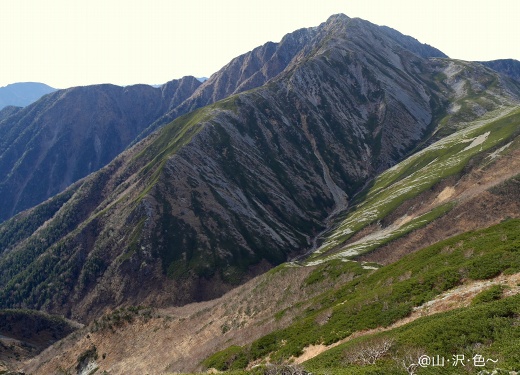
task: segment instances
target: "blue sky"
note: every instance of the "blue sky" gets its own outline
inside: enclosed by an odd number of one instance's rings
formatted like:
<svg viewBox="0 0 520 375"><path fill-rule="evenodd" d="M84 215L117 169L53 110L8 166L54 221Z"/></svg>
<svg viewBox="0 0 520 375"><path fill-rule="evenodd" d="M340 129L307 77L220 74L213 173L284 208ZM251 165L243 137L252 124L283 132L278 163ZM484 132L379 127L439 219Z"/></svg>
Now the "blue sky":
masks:
<svg viewBox="0 0 520 375"><path fill-rule="evenodd" d="M0 86L16 82L34 81L43 82L58 88L101 83L125 85L139 83L158 84L186 75L209 76L235 57L269 41L278 41L286 34L299 28L317 26L334 13L343 13L351 17L359 17L380 25L386 25L440 49L451 57L464 60L487 60L503 58L520 59L520 24L517 19L520 12L520 0L479 1L459 0L416 1L402 0L322 0L318 1L292 0L263 1L211 0L192 0L188 2L169 0L126 1L104 0L1 0L0 5Z"/></svg>

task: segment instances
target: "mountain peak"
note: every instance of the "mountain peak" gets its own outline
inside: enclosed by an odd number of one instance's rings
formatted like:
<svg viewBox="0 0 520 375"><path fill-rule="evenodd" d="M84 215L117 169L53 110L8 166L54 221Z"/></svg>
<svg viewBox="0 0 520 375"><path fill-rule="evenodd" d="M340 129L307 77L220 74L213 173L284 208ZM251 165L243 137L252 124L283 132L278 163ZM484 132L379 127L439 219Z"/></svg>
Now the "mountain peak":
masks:
<svg viewBox="0 0 520 375"><path fill-rule="evenodd" d="M427 44L422 43L411 36L405 35L398 31L387 26L380 26L360 18L352 18L340 13L330 16L320 27L326 32L335 37L340 37L347 34L350 38L357 34L355 30L361 33L368 33L373 35L377 35L376 39L381 39L382 36L390 38L393 43L397 43L401 47L423 58L438 57L446 58L448 56L441 51Z"/></svg>
<svg viewBox="0 0 520 375"><path fill-rule="evenodd" d="M327 24L336 23L343 23L348 21L352 19L346 15L342 13L338 13L330 16L325 23Z"/></svg>

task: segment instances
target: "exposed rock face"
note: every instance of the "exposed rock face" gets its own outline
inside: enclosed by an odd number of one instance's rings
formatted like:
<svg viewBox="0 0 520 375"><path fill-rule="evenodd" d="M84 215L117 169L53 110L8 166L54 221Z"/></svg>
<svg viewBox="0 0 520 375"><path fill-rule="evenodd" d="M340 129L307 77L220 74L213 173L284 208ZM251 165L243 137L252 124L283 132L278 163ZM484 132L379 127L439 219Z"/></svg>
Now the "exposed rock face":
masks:
<svg viewBox="0 0 520 375"><path fill-rule="evenodd" d="M182 115L201 107L214 103L231 95L261 86L278 75L298 56L309 49L316 34L316 27L298 30L285 36L279 43L269 42L235 58L208 79L189 97L185 101L174 107L166 114L146 130L140 137L141 139L163 125Z"/></svg>
<svg viewBox="0 0 520 375"><path fill-rule="evenodd" d="M380 171L393 165L434 131L436 114L446 112L453 87L439 83L433 77L446 70L449 62L427 59L433 50L364 21L337 15L315 29L300 32L302 46L292 59L277 57L275 45L266 65L281 72L264 85L183 115L123 153L107 166L45 203L4 223L0 228L0 306L25 306L65 314L85 321L99 315L105 308L126 304L179 304L215 297L255 274L309 250L313 244L313 238L327 226L330 215L345 209L351 196ZM242 84L247 86L255 75L262 83L270 74L245 74L241 84L222 93L232 93ZM283 61L286 66L275 69L275 61Z"/></svg>
<svg viewBox="0 0 520 375"><path fill-rule="evenodd" d="M101 85L73 88L52 93L30 106L19 110L6 108L3 112L9 112L0 123L0 195L2 199L0 203L0 221L8 218L16 213L33 206L62 191L73 182L104 166L128 146L141 131L172 107L177 105L193 92L201 83L193 77L187 77L180 80L170 82L159 88L143 85L124 87L109 85Z"/></svg>
<svg viewBox="0 0 520 375"><path fill-rule="evenodd" d="M142 136L146 135L159 127L183 114L238 93L261 86L276 77L291 65L298 64L313 53L321 44L323 40L323 33L332 32L327 25L335 21L342 22L351 22L347 16L339 14L333 16L325 23L317 27L300 29L283 37L279 43L269 42L249 52L237 57L209 78L187 99L177 107L173 109L149 128ZM430 46L420 43L415 39L401 34L397 31L387 27L380 27L378 33L384 34L386 38L390 38L393 43L422 57L447 57L444 53ZM365 26L370 23L364 21Z"/></svg>
<svg viewBox="0 0 520 375"><path fill-rule="evenodd" d="M191 76L187 76L182 78L182 79L169 81L160 87L161 94L163 99L167 105L169 110L176 107L193 94L200 86L201 82L197 79Z"/></svg>
<svg viewBox="0 0 520 375"><path fill-rule="evenodd" d="M402 47L424 58L441 57L447 58L448 56L441 51L431 46L424 44L419 43L416 39L406 35L404 35L397 31L389 27L383 26L381 28L383 32L393 39Z"/></svg>

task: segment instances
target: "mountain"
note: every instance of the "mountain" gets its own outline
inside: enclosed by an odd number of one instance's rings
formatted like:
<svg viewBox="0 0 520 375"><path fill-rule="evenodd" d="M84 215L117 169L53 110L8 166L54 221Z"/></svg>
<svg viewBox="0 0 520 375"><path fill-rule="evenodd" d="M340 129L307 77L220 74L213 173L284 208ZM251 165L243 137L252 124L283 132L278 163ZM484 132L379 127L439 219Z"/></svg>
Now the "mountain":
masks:
<svg viewBox="0 0 520 375"><path fill-rule="evenodd" d="M12 117L7 116L12 110L6 109L0 113L0 121L4 120L4 125L0 124L0 133L11 130L10 141L3 144L6 148L18 134L25 134L9 152L15 152L16 156L4 156L6 149L0 149L0 175L7 176L0 186L0 192L7 194L4 205L0 210L0 220L5 220L21 210L29 208L62 190L67 186L109 162L127 146L133 144L174 119L190 111L224 98L231 94L259 86L278 75L300 51L313 33L313 29L302 29L284 37L280 43L269 43L234 59L202 84L191 77L173 81L155 88L154 98L149 98L150 107L156 106L154 114L142 118L145 122L134 126L123 142L125 147L109 144L97 145L103 148L107 146L107 154L99 161L92 151L87 152L91 157L76 154L92 146L93 138L110 139L103 129L113 127L108 121L120 121L112 119L110 115L96 119L97 125L91 122L87 125L78 124L79 133L74 132L68 142L81 143L86 131L90 134L87 140L90 144L71 149L55 147L51 156L57 160L73 160L69 170L78 168L79 172L70 171L67 177L55 179L49 177L56 173L55 162L33 163L34 157L39 161L44 155L27 157L23 162L18 160L19 155L29 155L34 153L34 144L47 144L44 133L40 131L41 123L37 123L43 116L48 125L56 132L60 131L61 111L69 112L75 106L75 117L86 119L90 117L92 112L115 111L114 117L130 115L120 111L119 97L111 98L120 88L106 94L110 100L96 99L89 92L100 92L100 86L90 86L70 89L75 91L76 103L69 103L68 98L63 98L58 94L48 100L44 98L38 105L38 110L27 116L32 110L28 109ZM34 167L38 168L38 173L44 176L45 189L24 186L34 179ZM135 91L146 88L143 84L124 89ZM53 100L62 100L58 111L54 109ZM129 101L126 109L135 107ZM135 109L139 109L143 102L136 104ZM160 104L156 101L160 95L162 100ZM134 130L139 130L138 135L134 137ZM74 159L86 159L78 161L76 167ZM95 109L96 104L103 106Z"/></svg>
<svg viewBox="0 0 520 375"><path fill-rule="evenodd" d="M57 90L43 83L29 82L22 83L14 83L0 88L0 110L8 106L24 107L36 101L44 95L46 95Z"/></svg>
<svg viewBox="0 0 520 375"><path fill-rule="evenodd" d="M40 206L11 220L0 227L4 255L0 260L2 306L38 308L86 321L96 316L109 306L145 303L155 305L181 304L215 297L255 275L313 248L314 237L326 229L334 215L346 209L352 197L380 172L394 165L410 152L440 132L451 133L456 119L469 121L507 101L518 100L518 87L477 65L458 65L449 60L424 58L403 47L402 40L369 22L338 15L316 28L302 56L266 85L238 94L180 117L122 154L106 167ZM466 76L474 92L458 89ZM478 101L469 101L472 94L481 94ZM450 101L446 93L456 96Z"/></svg>
<svg viewBox="0 0 520 375"><path fill-rule="evenodd" d="M64 315L87 325L24 365L27 373L167 373L208 369L249 371L256 365L261 373L280 373L284 367L319 373L325 368L336 371L402 373L396 366L418 366L410 355L480 354L499 359L501 368L515 371L520 261L518 257L518 172L520 84L481 64L450 59L438 51L390 29L337 14L316 28L299 30L286 39L300 41L285 67L269 79L258 73L247 74L217 102L218 80L206 88L210 104L196 103L195 93L168 111L194 103L194 109L177 117L125 150L110 163L41 204L0 224L0 308L24 307ZM242 92L237 88L255 75L263 82ZM365 351L379 352L370 367L362 359Z"/></svg>
<svg viewBox="0 0 520 375"><path fill-rule="evenodd" d="M193 77L186 77L180 80L172 81L159 88L143 85L123 87L111 85L102 85L79 87L56 91L46 96L35 103L22 109L3 108L0 124L0 194L3 198L0 204L0 220L4 220L21 211L31 207L62 191L71 184L106 165L129 145L140 132L162 115L190 95L201 84Z"/></svg>
<svg viewBox="0 0 520 375"><path fill-rule="evenodd" d="M418 189L410 196L397 195L401 200L386 217L376 218L372 228L351 228L359 243L371 241L372 249L364 254L344 254L342 258L325 259L324 254L318 254L318 258L284 264L211 301L183 306L154 309L129 307L115 310L95 320L76 337L67 338L25 367L31 373L47 373L58 367L72 368L79 363L80 354L95 347L99 359L91 358L89 364L114 374L151 372L162 373L241 369L262 363L292 363L292 370L305 369L314 373L344 369L347 362L349 374L377 368L380 373L403 373L402 364L411 365L420 355L436 353L448 359L453 353L475 346L481 354L493 359L500 358L500 368L515 371L518 360L510 335L518 333L517 327L520 260L518 256L520 205L517 198L520 191L518 171L520 159L519 106L499 110L467 125L447 139L443 138L380 175L377 182L365 189L374 191L384 181L389 182L388 196L395 196L393 185ZM367 215L366 207L372 204L374 193L359 196L357 204L346 211L350 215ZM445 154L443 163L452 165L441 175L435 175L436 165L430 159ZM373 363L361 359L371 353L377 355ZM437 207L444 207L435 215L422 215ZM396 232L408 223L414 224L415 228ZM485 139L479 135L468 136L468 131L487 135ZM452 369L451 373L468 373L463 369ZM346 231L340 225L331 232ZM427 180L423 186L417 185L419 180ZM444 327L452 327L448 334ZM174 339L176 346L168 345Z"/></svg>
<svg viewBox="0 0 520 375"><path fill-rule="evenodd" d="M495 60L483 62L480 63L507 76L520 82L520 61L512 59L502 59L500 60Z"/></svg>

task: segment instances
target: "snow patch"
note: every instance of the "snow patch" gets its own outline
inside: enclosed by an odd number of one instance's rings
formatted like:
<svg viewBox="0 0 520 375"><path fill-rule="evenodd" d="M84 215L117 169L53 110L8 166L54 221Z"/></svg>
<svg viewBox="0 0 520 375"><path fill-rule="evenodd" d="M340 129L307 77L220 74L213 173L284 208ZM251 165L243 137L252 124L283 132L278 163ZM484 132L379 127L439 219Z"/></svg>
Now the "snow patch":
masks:
<svg viewBox="0 0 520 375"><path fill-rule="evenodd" d="M485 133L480 135L473 139L470 145L469 145L461 151L463 152L480 145L484 143L487 139L491 132L489 131ZM469 141L468 139L467 143Z"/></svg>
<svg viewBox="0 0 520 375"><path fill-rule="evenodd" d="M451 104L448 110L448 113L453 114L457 112L461 109L461 105L456 103L452 103L454 104Z"/></svg>
<svg viewBox="0 0 520 375"><path fill-rule="evenodd" d="M509 143L498 149L492 153L487 156L488 159L489 157L492 161L493 160L499 156L502 152L512 144L512 142Z"/></svg>

